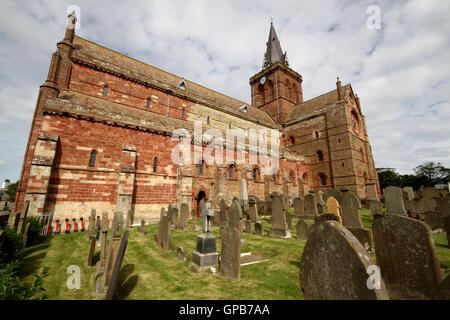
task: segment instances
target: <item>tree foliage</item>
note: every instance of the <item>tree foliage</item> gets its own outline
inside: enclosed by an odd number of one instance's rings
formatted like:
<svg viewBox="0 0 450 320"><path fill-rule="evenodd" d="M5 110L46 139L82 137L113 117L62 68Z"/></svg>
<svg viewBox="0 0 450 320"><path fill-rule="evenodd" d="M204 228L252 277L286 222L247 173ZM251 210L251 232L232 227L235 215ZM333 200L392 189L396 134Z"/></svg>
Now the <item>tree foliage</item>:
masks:
<svg viewBox="0 0 450 320"><path fill-rule="evenodd" d="M15 202L15 198L18 186L18 181L17 181L14 183L10 184L5 192L5 193L9 195L7 201L11 202Z"/></svg>

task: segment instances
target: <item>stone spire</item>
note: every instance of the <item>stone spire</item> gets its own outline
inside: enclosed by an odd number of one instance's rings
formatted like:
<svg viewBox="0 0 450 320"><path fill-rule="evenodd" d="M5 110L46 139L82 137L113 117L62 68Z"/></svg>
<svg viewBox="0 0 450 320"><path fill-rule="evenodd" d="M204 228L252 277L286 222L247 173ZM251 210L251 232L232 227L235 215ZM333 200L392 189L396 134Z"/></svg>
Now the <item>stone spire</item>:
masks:
<svg viewBox="0 0 450 320"><path fill-rule="evenodd" d="M289 66L287 59L287 54L286 52L283 54L276 32L273 26L273 22L271 21L270 29L266 52L264 56L263 69L268 67L277 62L280 62L288 66Z"/></svg>

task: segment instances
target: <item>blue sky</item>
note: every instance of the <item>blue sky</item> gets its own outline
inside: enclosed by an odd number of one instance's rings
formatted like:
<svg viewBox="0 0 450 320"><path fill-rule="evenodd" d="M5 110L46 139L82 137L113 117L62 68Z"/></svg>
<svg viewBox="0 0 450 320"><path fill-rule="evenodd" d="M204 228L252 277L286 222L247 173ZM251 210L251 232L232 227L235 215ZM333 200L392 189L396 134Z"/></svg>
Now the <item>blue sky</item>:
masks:
<svg viewBox="0 0 450 320"><path fill-rule="evenodd" d="M334 89L337 75L344 85L349 82L360 98L377 167L394 167L401 173L410 173L413 167L427 161L437 161L450 168L450 42L450 2L433 0L423 1L322 1L313 1L135 1L17 1L1 0L0 8L0 180L8 178L15 182L19 177L39 87L46 79L51 55L64 35L66 19L66 10L69 5L79 5L81 27L75 34L142 61L246 102L250 101L249 77L260 71L268 34L271 15L283 50L287 51L291 67L303 76L303 90L305 100ZM366 11L369 5L379 6L381 16L381 30L369 30L366 23L370 15Z"/></svg>

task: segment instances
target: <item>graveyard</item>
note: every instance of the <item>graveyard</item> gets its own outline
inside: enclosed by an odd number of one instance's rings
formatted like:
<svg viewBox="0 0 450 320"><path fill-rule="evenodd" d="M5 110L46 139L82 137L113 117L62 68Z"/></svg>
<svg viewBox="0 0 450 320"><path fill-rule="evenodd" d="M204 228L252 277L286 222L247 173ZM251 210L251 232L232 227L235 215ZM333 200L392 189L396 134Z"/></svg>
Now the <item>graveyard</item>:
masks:
<svg viewBox="0 0 450 320"><path fill-rule="evenodd" d="M299 271L302 254L306 244L306 240L297 239L297 223L302 220L310 227L314 225L313 219L300 219L294 216L294 207L289 210L292 237L288 239L270 237L271 225L269 216L260 216L264 236L242 232L241 238L246 242L240 247L242 265L247 254L251 253L256 263L240 266L240 280L233 280L222 276L219 268L215 266L214 272L197 273L190 271L189 265L192 261L192 254L196 249L196 237L202 233L203 219L189 220L188 227L184 231L171 227L171 250L163 250L154 239L154 235L158 234L158 224L145 225L144 230L137 226L130 227L128 244L118 279L115 299L174 300L184 299L201 300L304 300L305 296L299 285ZM24 255L24 265L20 275L24 281L32 281L32 275L45 266L49 267L49 275L44 281L46 299L78 300L83 299L96 299L96 264L100 258L100 248L96 247L93 256L92 267L87 264L91 241L83 232L49 236L40 244L27 248ZM445 233L433 234L433 237L443 279L450 275L450 251ZM69 290L66 285L67 276L66 270L69 265L76 265L81 267L81 284L79 290ZM364 228L371 230L374 219L369 210L361 207L360 214L362 223ZM210 232L217 238L217 251L221 253L220 226L213 224ZM186 260L179 260L177 247L183 247ZM376 256L372 251L371 259L376 262ZM329 212L324 207L322 216ZM122 234L126 231L123 227Z"/></svg>

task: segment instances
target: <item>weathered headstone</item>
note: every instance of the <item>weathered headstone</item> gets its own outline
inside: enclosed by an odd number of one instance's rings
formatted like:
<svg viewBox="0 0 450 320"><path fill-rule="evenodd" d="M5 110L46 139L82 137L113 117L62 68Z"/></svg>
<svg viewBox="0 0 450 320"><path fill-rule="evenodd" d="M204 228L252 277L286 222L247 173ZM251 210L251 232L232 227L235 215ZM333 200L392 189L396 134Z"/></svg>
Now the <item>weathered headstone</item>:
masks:
<svg viewBox="0 0 450 320"><path fill-rule="evenodd" d="M295 217L300 218L304 216L304 199L300 197L298 197L293 199L294 215Z"/></svg>
<svg viewBox="0 0 450 320"><path fill-rule="evenodd" d="M430 299L437 290L442 281L442 277L434 243L430 228L425 224L417 220L405 216L395 215L386 215L385 217L375 220L372 225L376 256L377 263L381 269L381 274L386 283L389 294L392 299Z"/></svg>
<svg viewBox="0 0 450 320"><path fill-rule="evenodd" d="M430 226L431 230L443 229L444 228L442 216L439 213L435 212L429 212L424 215L425 219L425 223L429 226Z"/></svg>
<svg viewBox="0 0 450 320"><path fill-rule="evenodd" d="M255 234L258 235L262 236L264 235L263 231L263 227L262 223L258 221L259 222L255 222L254 226L255 230Z"/></svg>
<svg viewBox="0 0 450 320"><path fill-rule="evenodd" d="M25 250L27 242L29 229L30 227L30 222L28 222L25 227L22 238L23 244L21 256L23 257Z"/></svg>
<svg viewBox="0 0 450 320"><path fill-rule="evenodd" d="M317 210L318 214L322 214L323 212L323 206L319 203L317 203Z"/></svg>
<svg viewBox="0 0 450 320"><path fill-rule="evenodd" d="M214 226L220 226L220 211L214 211L214 214L211 219L213 227Z"/></svg>
<svg viewBox="0 0 450 320"><path fill-rule="evenodd" d="M146 234L145 229L145 220L141 220L141 223L138 229L138 232L143 235L145 235Z"/></svg>
<svg viewBox="0 0 450 320"><path fill-rule="evenodd" d="M176 227L177 230L183 231L187 230L188 226L189 212L189 208L188 204L184 203L181 203L180 208L180 216L178 220L178 223Z"/></svg>
<svg viewBox="0 0 450 320"><path fill-rule="evenodd" d="M369 275L376 266L362 245L347 229L337 222L333 221L327 221L317 226L312 233L310 233L302 254L300 266L300 285L307 300L376 300L389 299L383 280L379 279L374 283Z"/></svg>
<svg viewBox="0 0 450 320"><path fill-rule="evenodd" d="M342 205L342 222L344 226L354 228L362 228L362 223L361 218L359 212L360 207L360 203L358 198L353 192L349 191L343 196L341 207Z"/></svg>
<svg viewBox="0 0 450 320"><path fill-rule="evenodd" d="M92 236L94 237L91 237L91 243L88 258L87 265L89 266L93 266L93 259L95 251L96 243L97 241L96 236Z"/></svg>
<svg viewBox="0 0 450 320"><path fill-rule="evenodd" d="M318 216L317 206L316 201L314 195L310 193L311 194L307 194L304 198L304 211L305 217L312 219L313 219Z"/></svg>
<svg viewBox="0 0 450 320"><path fill-rule="evenodd" d="M434 298L436 300L450 300L450 276L447 276L440 286L440 287L437 293Z"/></svg>
<svg viewBox="0 0 450 320"><path fill-rule="evenodd" d="M182 261L186 261L187 257L186 259L186 254L184 248L180 246L180 247L177 248L177 255L178 259Z"/></svg>
<svg viewBox="0 0 450 320"><path fill-rule="evenodd" d="M167 215L170 223L172 225L176 225L178 221L178 209L175 205L171 204L169 204Z"/></svg>
<svg viewBox="0 0 450 320"><path fill-rule="evenodd" d="M224 277L229 278L235 280L240 280L240 276L241 274L240 270L241 250L241 243L240 239L241 235L239 230L234 227L221 227L220 231L221 237L221 243L220 266L221 272Z"/></svg>
<svg viewBox="0 0 450 320"><path fill-rule="evenodd" d="M372 200L379 201L378 194L377 186L376 183L368 183L367 182L366 187L367 200Z"/></svg>
<svg viewBox="0 0 450 320"><path fill-rule="evenodd" d="M245 220L244 222L245 228L245 232L251 234L252 234L252 224L250 220Z"/></svg>
<svg viewBox="0 0 450 320"><path fill-rule="evenodd" d="M172 250L171 235L171 225L169 219L167 215L163 215L158 225L158 230L157 243L160 248L164 250L168 251Z"/></svg>
<svg viewBox="0 0 450 320"><path fill-rule="evenodd" d="M281 194L275 192L271 194L272 201L271 199L272 215L271 222L272 226L270 230L270 236L277 238L291 238L291 232L288 226L286 219L285 206Z"/></svg>
<svg viewBox="0 0 450 320"><path fill-rule="evenodd" d="M220 211L220 224L221 226L225 226L228 225L227 214L227 208L226 201L223 199L221 199L219 203Z"/></svg>
<svg viewBox="0 0 450 320"><path fill-rule="evenodd" d="M342 202L342 199L343 195L341 191L335 188L333 188L326 190L327 191L323 194L323 198L325 202L327 201L330 196L334 197L338 202L341 206Z"/></svg>
<svg viewBox="0 0 450 320"><path fill-rule="evenodd" d="M112 224L111 231L110 240L107 257L106 258L104 275L104 279L105 287L109 283L113 269L116 260L120 245L120 241L123 224L123 212L115 212Z"/></svg>
<svg viewBox="0 0 450 320"><path fill-rule="evenodd" d="M254 199L250 198L249 201L249 217L252 223L258 221L258 212L257 203Z"/></svg>
<svg viewBox="0 0 450 320"><path fill-rule="evenodd" d="M333 214L337 216L340 223L342 223L342 218L340 214L339 204L337 200L333 197L332 196L328 197L326 204L328 210L328 214Z"/></svg>
<svg viewBox="0 0 450 320"><path fill-rule="evenodd" d="M126 230L121 240L119 250L118 248L117 256L114 262L114 264L109 282L106 287L106 291L105 300L112 300L117 287L117 283L121 267L124 257L128 241L129 234L129 230Z"/></svg>
<svg viewBox="0 0 450 320"><path fill-rule="evenodd" d="M383 214L382 208L383 206L381 202L376 200L370 200L369 203L369 209L371 213L372 216L378 214Z"/></svg>
<svg viewBox="0 0 450 320"><path fill-rule="evenodd" d="M307 240L309 231L308 230L308 225L301 219L300 219L297 224L296 229L297 235L297 239L303 240Z"/></svg>
<svg viewBox="0 0 450 320"><path fill-rule="evenodd" d="M340 218L334 214L330 213L326 213L328 214L323 214L319 216L314 219L314 224L317 225L318 225L326 221L335 221L340 223L342 222L338 219Z"/></svg>
<svg viewBox="0 0 450 320"><path fill-rule="evenodd" d="M402 189L398 187L390 186L383 189L383 194L385 199L386 213L390 214L405 215L406 215L406 211L404 207Z"/></svg>
<svg viewBox="0 0 450 320"><path fill-rule="evenodd" d="M17 234L21 234L24 230L23 229L25 225L25 222L27 215L30 202L30 201L26 200L23 204L19 219L17 230Z"/></svg>
<svg viewBox="0 0 450 320"><path fill-rule="evenodd" d="M238 199L235 197L232 202L231 206L229 210L229 217L228 226L234 228L235 228L240 231L242 231L241 219L243 214L242 211L241 205Z"/></svg>
<svg viewBox="0 0 450 320"><path fill-rule="evenodd" d="M107 236L109 225L108 217L108 213L104 211L102 216L101 223L101 233L100 237L101 247L100 252L99 269L103 269L106 263L107 251Z"/></svg>
<svg viewBox="0 0 450 320"><path fill-rule="evenodd" d="M96 225L96 211L95 209L91 209L91 213L90 216L88 229L87 236L90 240L91 239L93 234L95 234L97 230Z"/></svg>

